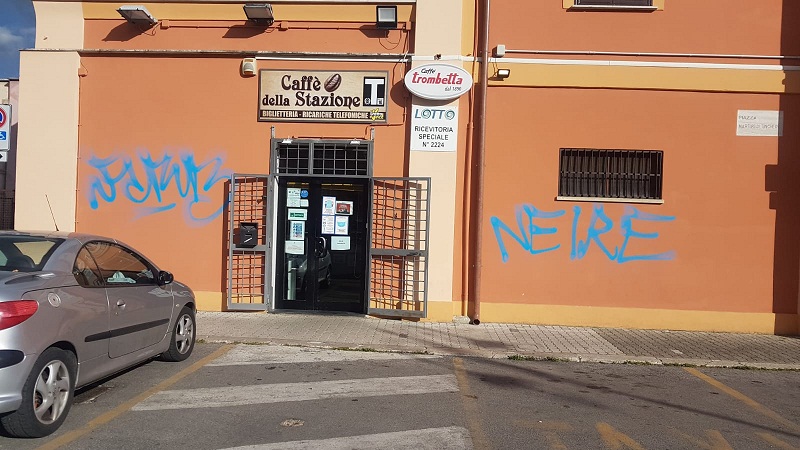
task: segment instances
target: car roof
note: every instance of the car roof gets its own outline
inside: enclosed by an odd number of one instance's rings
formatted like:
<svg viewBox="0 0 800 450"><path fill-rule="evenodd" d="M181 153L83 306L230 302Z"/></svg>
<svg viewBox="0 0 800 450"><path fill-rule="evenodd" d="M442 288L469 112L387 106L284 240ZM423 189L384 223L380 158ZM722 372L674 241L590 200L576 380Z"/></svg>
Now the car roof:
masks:
<svg viewBox="0 0 800 450"><path fill-rule="evenodd" d="M0 236L26 236L46 238L75 239L83 241L98 239L116 242L116 240L105 236L93 234L63 231L30 230L29 230L0 230Z"/></svg>

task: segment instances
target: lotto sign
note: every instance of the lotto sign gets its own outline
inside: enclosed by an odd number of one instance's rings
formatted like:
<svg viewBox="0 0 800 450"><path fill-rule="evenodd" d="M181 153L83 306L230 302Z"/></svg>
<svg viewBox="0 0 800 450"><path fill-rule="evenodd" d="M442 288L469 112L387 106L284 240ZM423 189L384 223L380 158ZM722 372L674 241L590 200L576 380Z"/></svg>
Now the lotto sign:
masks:
<svg viewBox="0 0 800 450"><path fill-rule="evenodd" d="M0 150L8 150L10 146L9 144L10 138L11 105L0 105Z"/></svg>
<svg viewBox="0 0 800 450"><path fill-rule="evenodd" d="M458 136L458 108L449 106L435 107L413 105L411 121L411 151L452 152L456 151Z"/></svg>

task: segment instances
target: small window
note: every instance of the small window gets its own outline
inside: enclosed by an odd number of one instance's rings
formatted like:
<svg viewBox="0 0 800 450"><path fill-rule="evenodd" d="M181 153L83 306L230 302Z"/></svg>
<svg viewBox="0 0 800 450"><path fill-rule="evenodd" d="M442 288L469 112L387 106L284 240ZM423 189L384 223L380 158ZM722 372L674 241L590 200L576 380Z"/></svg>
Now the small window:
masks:
<svg viewBox="0 0 800 450"><path fill-rule="evenodd" d="M559 200L599 200L636 201L654 203L662 203L663 152L648 150L621 150L574 148L561 148L560 153Z"/></svg>
<svg viewBox="0 0 800 450"><path fill-rule="evenodd" d="M9 271L30 272L42 270L47 261L52 254L63 239L55 239L24 235L5 235L0 238L0 271Z"/></svg>
<svg viewBox="0 0 800 450"><path fill-rule="evenodd" d="M651 12L664 9L664 4L665 0L564 0L564 9L589 10L625 10Z"/></svg>
<svg viewBox="0 0 800 450"><path fill-rule="evenodd" d="M151 285L157 285L153 270L142 257L127 249L111 243L103 242L93 242L86 245L86 247L97 262L104 283L108 286Z"/></svg>
<svg viewBox="0 0 800 450"><path fill-rule="evenodd" d="M575 6L653 6L653 0L575 0Z"/></svg>
<svg viewBox="0 0 800 450"><path fill-rule="evenodd" d="M86 248L82 248L79 252L73 267L73 274L80 285L84 287L102 287L103 285L102 276L96 264Z"/></svg>

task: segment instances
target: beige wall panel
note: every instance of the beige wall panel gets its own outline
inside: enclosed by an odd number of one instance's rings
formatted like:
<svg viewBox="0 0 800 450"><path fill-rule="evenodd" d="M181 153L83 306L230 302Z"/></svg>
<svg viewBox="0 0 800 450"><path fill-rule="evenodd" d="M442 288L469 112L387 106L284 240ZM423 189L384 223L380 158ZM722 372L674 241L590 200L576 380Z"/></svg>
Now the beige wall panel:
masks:
<svg viewBox="0 0 800 450"><path fill-rule="evenodd" d="M83 48L83 14L81 3L48 2L33 1L36 18L36 33L35 48Z"/></svg>
<svg viewBox="0 0 800 450"><path fill-rule="evenodd" d="M433 301L450 301L452 297L452 280L454 275L453 258L454 247L455 199L456 189L454 169L456 165L457 156L456 152L411 152L409 172L411 176L431 176L430 198L429 271L428 300Z"/></svg>
<svg viewBox="0 0 800 450"><path fill-rule="evenodd" d="M80 63L79 55L71 52L21 52L20 67L20 98L25 106L19 108L19 123L17 160L15 228L20 229L54 229L53 215L60 230L73 231L75 226L76 186L78 128L78 101L79 85L77 73Z"/></svg>
<svg viewBox="0 0 800 450"><path fill-rule="evenodd" d="M409 176L428 176L432 177L431 190L431 203L429 260L429 276L428 297L430 301L451 301L453 297L454 258L455 246L454 233L456 206L456 183L457 153L416 152L410 152L409 163ZM462 39L462 10L463 2L459 0L437 0L417 3L415 31L415 55L462 55ZM466 108L460 108L459 115L462 119L468 115ZM415 104L427 104L422 100L415 97L411 100ZM459 132L460 142L464 142L463 127ZM420 65L426 62L419 62L414 65Z"/></svg>
<svg viewBox="0 0 800 450"><path fill-rule="evenodd" d="M460 30L462 30L462 0L436 0L419 2L416 6L415 41L415 47L414 51L416 55L461 55L461 41Z"/></svg>

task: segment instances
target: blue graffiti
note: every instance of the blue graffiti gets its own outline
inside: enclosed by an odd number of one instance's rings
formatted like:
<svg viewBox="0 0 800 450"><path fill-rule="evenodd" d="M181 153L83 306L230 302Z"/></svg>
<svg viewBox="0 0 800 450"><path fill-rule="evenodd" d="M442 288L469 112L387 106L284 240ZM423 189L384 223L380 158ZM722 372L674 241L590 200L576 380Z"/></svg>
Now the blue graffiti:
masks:
<svg viewBox="0 0 800 450"><path fill-rule="evenodd" d="M519 243L521 247L533 255L544 253L556 250L560 247L560 244L548 248L538 249L533 248L534 235L547 235L556 233L557 229L553 227L549 228L541 228L532 221L537 218L555 218L564 215L565 211L548 212L540 211L532 205L527 204L516 207L516 216L520 234L515 234L513 230L496 217L491 217L491 223L494 229L496 239L499 244L503 262L507 262L509 257L500 233L501 230L506 232L515 240ZM527 214L527 219L522 216Z"/></svg>
<svg viewBox="0 0 800 450"><path fill-rule="evenodd" d="M573 222L571 259L582 259L586 254L593 241L611 261L617 259L618 249L615 247L613 252L609 251L602 241L601 236L609 232L613 227L613 221L605 214L603 205L594 205L592 215L587 233L587 237L585 241L576 240L577 231L581 210L580 206L573 206L574 217ZM600 228L594 228L599 219L604 225Z"/></svg>
<svg viewBox="0 0 800 450"><path fill-rule="evenodd" d="M632 229L632 224L634 219L643 221L664 222L676 220L674 216L657 215L639 211L634 207L628 205L625 209L625 214L621 217L620 226L620 231L624 238L617 261L620 263L637 260L673 260L676 254L674 250L658 254L642 255L626 256L625 251L629 242L630 238L649 239L656 239L660 235L657 233L644 233L638 232Z"/></svg>
<svg viewBox="0 0 800 450"><path fill-rule="evenodd" d="M614 227L614 222L606 213L603 205L595 204L591 209L592 213L584 241L578 238L578 231L582 210L580 206L573 207L570 259L583 259L591 247L595 246L610 260L621 264L633 261L661 261L674 259L676 254L672 251L655 254L632 255L626 254L631 239L658 239L659 233L645 233L634 230L633 225L635 220L653 222L668 222L676 220L674 216L659 215L643 212L632 206L627 206L619 222L619 230L623 238L621 245L611 248L603 241ZM563 216L567 211L544 212L529 204L516 207L516 219L519 235L495 215L490 219L504 264L509 260L509 254L504 241L502 232L504 232L520 245L522 249L533 255L554 251L560 248L561 244L539 249L534 248L534 236L556 234L559 230L555 227L542 227L533 222L537 219L551 219Z"/></svg>
<svg viewBox="0 0 800 450"><path fill-rule="evenodd" d="M198 164L191 152L180 152L177 156L166 151L160 158L155 158L146 152L140 152L136 159L126 155L114 155L106 158L90 157L88 164L100 173L89 178L90 188L88 194L90 208L97 210L100 205L99 199L109 203L115 202L119 195L136 204L143 205L137 209L136 218L163 212L176 208L177 202L164 202L164 193L173 185L178 194L183 200L183 213L186 222L198 226L207 224L222 213L228 200L220 200L223 204L208 214L195 213L199 205L212 203L211 197L205 195L218 183L223 182L232 174L230 170L223 168L224 160L220 155ZM143 206L146 202L158 204L156 206Z"/></svg>

